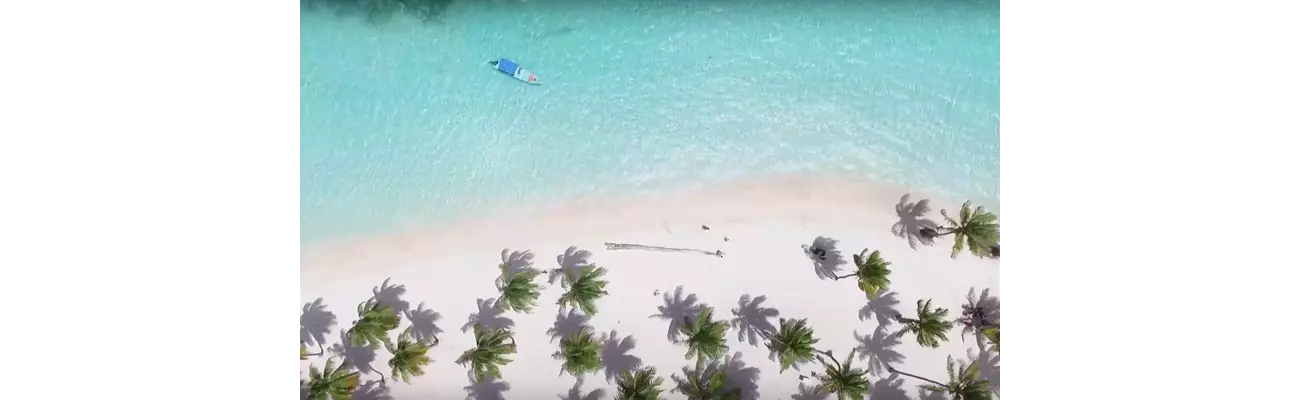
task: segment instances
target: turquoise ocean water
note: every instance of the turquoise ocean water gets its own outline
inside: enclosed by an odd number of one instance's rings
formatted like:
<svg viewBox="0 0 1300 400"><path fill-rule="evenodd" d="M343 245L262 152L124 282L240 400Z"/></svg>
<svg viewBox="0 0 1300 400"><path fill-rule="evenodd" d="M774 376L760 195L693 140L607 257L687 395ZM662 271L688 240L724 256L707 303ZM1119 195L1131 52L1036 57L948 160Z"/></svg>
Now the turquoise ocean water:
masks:
<svg viewBox="0 0 1300 400"><path fill-rule="evenodd" d="M997 1L957 0L776 1L778 0L453 1L439 21L428 23L400 16L382 24L313 7L301 13L301 230L303 242L372 234L505 206L557 202L576 196L630 193L787 173L850 173L887 183L901 183L996 206L998 200L999 52L999 7ZM488 68L487 60L506 56L537 73L546 84L530 87Z"/></svg>

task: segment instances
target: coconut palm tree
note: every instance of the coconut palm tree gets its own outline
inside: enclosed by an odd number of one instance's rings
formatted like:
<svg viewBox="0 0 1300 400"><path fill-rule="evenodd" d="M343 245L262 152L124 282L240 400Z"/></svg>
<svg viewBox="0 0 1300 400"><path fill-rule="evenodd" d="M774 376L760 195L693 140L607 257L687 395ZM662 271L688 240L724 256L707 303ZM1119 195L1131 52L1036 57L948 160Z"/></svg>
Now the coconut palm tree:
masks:
<svg viewBox="0 0 1300 400"><path fill-rule="evenodd" d="M963 250L963 246L968 247L971 253L982 258L988 258L995 257L993 249L999 247L1000 235L1000 228L997 215L985 210L982 205L972 211L970 207L971 201L966 201L963 205L957 221L950 217L945 210L940 210L948 225L941 228L944 232L930 235L936 237L954 234L954 244L951 257L955 259Z"/></svg>
<svg viewBox="0 0 1300 400"><path fill-rule="evenodd" d="M300 342L300 360L306 360L310 357L314 356L318 356L324 354L323 344L318 342L320 348L319 352L315 353L308 353L308 351L305 343Z"/></svg>
<svg viewBox="0 0 1300 400"><path fill-rule="evenodd" d="M661 386L665 380L656 376L656 369L652 367L640 368L630 371L625 371L618 376L617 381L617 395L614 400L660 400L662 393Z"/></svg>
<svg viewBox="0 0 1300 400"><path fill-rule="evenodd" d="M308 400L350 400L353 392L359 384L360 372L348 372L344 362L336 366L332 357L327 360L323 370L319 369L315 365L309 367L309 380L304 383Z"/></svg>
<svg viewBox="0 0 1300 400"><path fill-rule="evenodd" d="M778 360L781 365L780 372L783 373L787 369L797 365L813 361L817 350L813 346L820 340L813 337L813 330L807 326L806 319L789 320L781 319L781 326L777 333L771 336L766 346L770 351L770 357Z"/></svg>
<svg viewBox="0 0 1300 400"><path fill-rule="evenodd" d="M593 264L584 266L576 273L571 273L565 276L568 289L558 300L557 304L562 307L575 306L583 311L586 315L592 316L596 314L597 310L595 303L596 300L608 294L604 289L608 282L601 278L607 273L606 269Z"/></svg>
<svg viewBox="0 0 1300 400"><path fill-rule="evenodd" d="M819 374L815 372L811 373L818 381L818 393L834 393L839 400L851 399L856 400L861 400L865 399L870 388L866 370L852 367L852 363L856 349L850 351L846 363L840 363L830 351L822 352L817 358L825 368L825 374ZM828 363L825 358L830 358L833 363Z"/></svg>
<svg viewBox="0 0 1300 400"><path fill-rule="evenodd" d="M988 327L983 329L983 333L984 337L988 338L993 345L991 349L995 351L1000 353L1000 327L995 326L993 327Z"/></svg>
<svg viewBox="0 0 1300 400"><path fill-rule="evenodd" d="M853 259L857 269L854 273L842 276L835 276L836 280L853 277L857 277L858 281L858 287L866 294L868 298L873 299L880 293L886 291L890 283L891 283L887 276L891 273L888 267L891 263L885 261L881 258L879 249L867 255L867 249L865 249L859 254L854 254Z"/></svg>
<svg viewBox="0 0 1300 400"><path fill-rule="evenodd" d="M431 347L436 346L438 341L435 337L432 342L425 340L412 340L410 333L404 333L399 336L397 346L388 345L387 350L392 354L392 358L387 363L392 369L390 376L409 384L410 378L423 375L422 367L429 364L431 360L427 354Z"/></svg>
<svg viewBox="0 0 1300 400"><path fill-rule="evenodd" d="M489 376L501 379L500 367L509 364L513 360L506 358L506 355L513 354L517 351L513 336L509 331L502 329L488 330L479 325L473 327L476 341L476 346L464 352L455 362L460 365L469 364L477 380L482 380Z"/></svg>
<svg viewBox="0 0 1300 400"><path fill-rule="evenodd" d="M377 300L371 299L358 305L357 310L359 318L346 333L353 346L362 346L377 347L381 345L390 346L391 342L388 336L389 332L397 328L400 323L400 316L393 311L388 305L382 304Z"/></svg>
<svg viewBox="0 0 1300 400"><path fill-rule="evenodd" d="M729 326L727 322L713 320L713 307L705 305L701 309L698 315L693 319L689 317L683 317L682 334L686 339L682 341L688 348L685 358L697 357L703 359L715 360L721 358L729 349L726 343L726 333Z"/></svg>
<svg viewBox="0 0 1300 400"><path fill-rule="evenodd" d="M504 263L500 265L501 275L497 280L496 285L501 294L496 304L500 309L528 313L536 306L536 301L540 295L540 285L534 281L542 272L536 269L526 267L516 271L509 271L509 264Z"/></svg>
<svg viewBox="0 0 1300 400"><path fill-rule="evenodd" d="M959 366L950 355L947 359L947 369L950 381L946 384L889 368L890 373L897 373L929 382L931 383L919 386L923 390L946 393L952 400L992 400L991 385L987 380L979 379L979 367L974 364Z"/></svg>
<svg viewBox="0 0 1300 400"><path fill-rule="evenodd" d="M942 320L949 310L942 308L931 310L931 299L917 301L917 319L904 318L901 314L896 315L895 319L904 325L899 334L911 333L916 335L918 344L926 347L937 348L940 342L947 340L946 333L953 328L955 322Z"/></svg>
<svg viewBox="0 0 1300 400"><path fill-rule="evenodd" d="M726 383L727 373L719 361L712 361L707 365L698 360L693 371L687 367L682 367L683 378L679 378L676 374L671 375L671 379L675 382L675 388L671 390L682 394L689 400L739 400L742 396L739 388L724 389Z"/></svg>
<svg viewBox="0 0 1300 400"><path fill-rule="evenodd" d="M560 350L553 354L554 359L563 360L562 371L579 378L583 375L597 371L602 365L601 351L603 343L598 340L591 328L583 326L579 332L561 339Z"/></svg>

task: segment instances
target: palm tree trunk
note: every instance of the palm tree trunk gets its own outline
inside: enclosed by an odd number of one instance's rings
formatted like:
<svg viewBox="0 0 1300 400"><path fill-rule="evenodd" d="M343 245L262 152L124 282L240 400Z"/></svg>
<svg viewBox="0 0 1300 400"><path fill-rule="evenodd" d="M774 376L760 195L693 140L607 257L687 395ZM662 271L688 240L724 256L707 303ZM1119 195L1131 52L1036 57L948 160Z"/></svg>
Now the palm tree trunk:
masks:
<svg viewBox="0 0 1300 400"><path fill-rule="evenodd" d="M948 389L948 385L926 378L911 374L901 371L899 371L887 365L887 370L891 373L897 373L906 376L922 380Z"/></svg>
<svg viewBox="0 0 1300 400"><path fill-rule="evenodd" d="M315 356L319 356L324 354L323 343L318 342L318 344L320 351L317 353L308 353L307 355L308 357Z"/></svg>
<svg viewBox="0 0 1300 400"><path fill-rule="evenodd" d="M835 276L835 280L837 280L845 278L855 277L857 275L855 274L848 274L850 275L840 276Z"/></svg>

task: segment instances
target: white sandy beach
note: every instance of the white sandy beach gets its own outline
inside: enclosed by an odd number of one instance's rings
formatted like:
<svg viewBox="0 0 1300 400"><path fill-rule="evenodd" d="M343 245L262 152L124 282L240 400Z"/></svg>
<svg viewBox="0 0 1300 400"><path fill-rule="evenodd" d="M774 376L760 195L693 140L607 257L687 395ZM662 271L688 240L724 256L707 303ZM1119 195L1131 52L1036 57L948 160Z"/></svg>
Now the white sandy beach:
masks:
<svg viewBox="0 0 1300 400"><path fill-rule="evenodd" d="M848 180L805 180L790 178L730 185L664 197L627 200L585 200L549 210L499 214L493 218L459 222L421 231L359 241L303 247L300 297L304 304L319 298L338 320L326 338L325 347L340 343L340 334L356 317L356 307L387 279L406 288L401 298L412 309L422 306L437 312L440 344L430 352L433 362L410 384L388 381L388 394L397 399L457 399L469 396L467 369L453 361L474 343L472 332L462 331L471 315L479 312L478 299L494 299L503 249L532 252L534 269L552 269L570 246L592 253L588 261L608 269L609 295L598 300L599 312L587 323L597 331L634 339L636 345L626 353L659 370L666 398L681 399L681 394L666 392L674 386L668 376L693 363L684 357L686 348L667 341L668 321L652 318L676 288L715 308L716 318L730 320L741 296L767 296L763 306L776 309L782 319L807 318L822 348L842 359L855 347L864 358L854 363L867 368L873 354L900 370L946 382L945 357L967 360L978 351L973 336L962 340L960 323L949 334L949 340L936 349L920 347L909 334L892 346L882 344L900 325L890 320L885 332L876 332L884 318L860 315L868 301L853 279L823 280L801 246L823 237L834 239L844 261L838 275L852 273L852 255L865 249L881 250L891 269L893 307L906 316L914 316L917 299L933 299L934 306L949 309L948 320L957 318L970 290L998 296L998 262L963 254L950 259L951 237L942 237L932 246L909 247L908 240L891 234L891 227L900 220L894 209L908 189ZM556 299L563 291L557 282L544 290L532 314L505 312L500 316L512 320L519 353L501 371L509 388L500 397L511 399L567 398L577 379L559 371L561 362L551 357L560 342L547 333L557 321ZM800 396L799 371L781 373L761 341L741 343L734 328L729 333L730 351L757 374L757 393L746 393L745 399L817 398ZM902 377L886 382L887 372L880 368L872 379L872 399L921 399L915 379ZM637 250L606 250L605 242L724 251L724 258L692 253L668 253ZM605 400L614 398L614 386L603 370L585 377L581 393L605 388ZM934 198L913 191L911 202L929 197L932 210L926 217L939 223L941 207L955 213L961 200ZM996 353L986 355L981 371L1000 394ZM387 351L379 349L369 366L388 376ZM323 365L324 356L301 362L304 376L309 364ZM361 381L380 380L377 374L367 373ZM356 399L376 398L363 389ZM820 365L808 364L801 370L820 370ZM405 317L398 332L412 325Z"/></svg>

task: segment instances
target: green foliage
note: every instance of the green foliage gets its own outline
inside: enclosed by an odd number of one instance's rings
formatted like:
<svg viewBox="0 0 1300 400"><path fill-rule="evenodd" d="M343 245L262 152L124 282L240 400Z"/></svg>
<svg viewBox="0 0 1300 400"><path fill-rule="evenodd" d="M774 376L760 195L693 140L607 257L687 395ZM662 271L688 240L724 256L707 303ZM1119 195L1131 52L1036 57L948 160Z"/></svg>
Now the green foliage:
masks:
<svg viewBox="0 0 1300 400"><path fill-rule="evenodd" d="M409 384L410 378L423 375L422 367L427 365L432 361L427 354L430 348L438 343L436 338L433 343L425 340L413 340L408 332L400 335L396 346L388 346L387 350L392 354L392 358L387 363L392 369L390 376Z"/></svg>
<svg viewBox="0 0 1300 400"><path fill-rule="evenodd" d="M308 352L305 343L300 343L300 360L307 360L308 358Z"/></svg>
<svg viewBox="0 0 1300 400"><path fill-rule="evenodd" d="M945 386L931 384L921 385L920 389L946 393L954 400L992 400L991 385L987 380L979 379L979 367L973 363L960 368L950 355L947 362L947 369L949 377L949 383Z"/></svg>
<svg viewBox="0 0 1300 400"><path fill-rule="evenodd" d="M968 247L970 252L978 257L985 258L995 257L993 247L1000 242L1000 228L997 215L986 210L981 206L972 211L970 207L971 202L967 201L963 205L959 215L959 221L949 217L945 210L940 210L948 224L945 229L954 234L954 244L951 257L955 259L963 250L963 246Z"/></svg>
<svg viewBox="0 0 1300 400"><path fill-rule="evenodd" d="M671 377L675 384L675 388L671 390L682 394L689 400L739 400L741 393L739 388L725 389L727 372L722 364L718 361L713 361L706 365L701 361L697 361L694 370L682 367L683 377L679 378L675 373Z"/></svg>
<svg viewBox="0 0 1300 400"><path fill-rule="evenodd" d="M701 309L698 315L694 319L686 317L682 325L682 334L685 338L684 342L688 348L685 357L714 360L722 358L729 349L726 343L726 335L729 325L724 321L713 321L713 307L705 305Z"/></svg>
<svg viewBox="0 0 1300 400"><path fill-rule="evenodd" d="M501 329L491 330L483 329L481 325L476 324L473 328L477 346L464 352L455 362L460 365L470 364L473 373L477 380L482 380L489 376L501 379L500 367L508 364L513 361L505 356L516 353L516 347L511 332Z"/></svg>
<svg viewBox="0 0 1300 400"><path fill-rule="evenodd" d="M919 345L936 349L940 342L948 340L946 333L953 328L955 322L943 320L949 310L943 308L931 309L931 300L917 300L917 319L898 318L903 325L902 332L915 334Z"/></svg>
<svg viewBox="0 0 1300 400"><path fill-rule="evenodd" d="M315 365L309 367L309 380L305 383L308 400L351 400L353 392L359 384L360 377L358 372L349 373L342 363L336 366L333 358L328 358L323 370L319 369Z"/></svg>
<svg viewBox="0 0 1300 400"><path fill-rule="evenodd" d="M858 400L865 400L870 387L866 370L852 367L852 363L856 349L849 353L846 363L840 364L829 352L825 354L834 362L829 364L824 357L819 356L818 359L825 368L824 374L815 375L819 381L817 389L821 392L835 393L839 400L849 399Z"/></svg>
<svg viewBox="0 0 1300 400"><path fill-rule="evenodd" d="M648 367L622 372L617 379L617 395L614 400L657 400L661 399L662 391L661 386L665 380L656 376L656 369L652 367Z"/></svg>
<svg viewBox="0 0 1300 400"><path fill-rule="evenodd" d="M982 333L993 345L992 350L1000 353L1000 327L988 327L983 329Z"/></svg>
<svg viewBox="0 0 1300 400"><path fill-rule="evenodd" d="M766 346L770 352L770 358L775 357L781 364L780 372L783 372L793 366L813 361L816 357L814 345L820 340L813 337L813 329L807 326L806 318L796 320L786 320L782 322L778 332L772 335Z"/></svg>
<svg viewBox="0 0 1300 400"><path fill-rule="evenodd" d="M529 313L536 305L540 294L541 286L534 281L543 272L532 268L525 268L510 274L508 270L508 264L504 263L500 266L502 274L498 281L498 288L501 294L496 305L504 310L513 310L519 312Z"/></svg>
<svg viewBox="0 0 1300 400"><path fill-rule="evenodd" d="M868 298L875 299L879 293L883 292L887 289L891 282L888 278L890 271L888 267L891 263L884 261L880 254L879 250L871 252L870 255L866 255L867 249L864 249L861 254L856 254L852 257L857 268L855 275L858 279L858 287L866 294Z"/></svg>
<svg viewBox="0 0 1300 400"><path fill-rule="evenodd" d="M584 326L579 332L562 339L560 343L560 350L553 354L553 358L563 361L563 370L573 376L578 377L596 371L601 368L602 360L600 353L603 344L596 338L591 328Z"/></svg>
<svg viewBox="0 0 1300 400"><path fill-rule="evenodd" d="M608 271L604 268L598 267L594 264L582 267L578 272L565 276L568 289L556 303L562 307L575 306L583 311L587 316L594 316L597 312L595 301L608 294L604 289L608 283L603 277Z"/></svg>
<svg viewBox="0 0 1300 400"><path fill-rule="evenodd" d="M400 317L387 305L380 304L378 300L372 299L358 305L357 310L359 318L349 330L347 335L351 341L353 346L362 346L377 347L381 345L390 346L389 332L397 328L400 323Z"/></svg>

